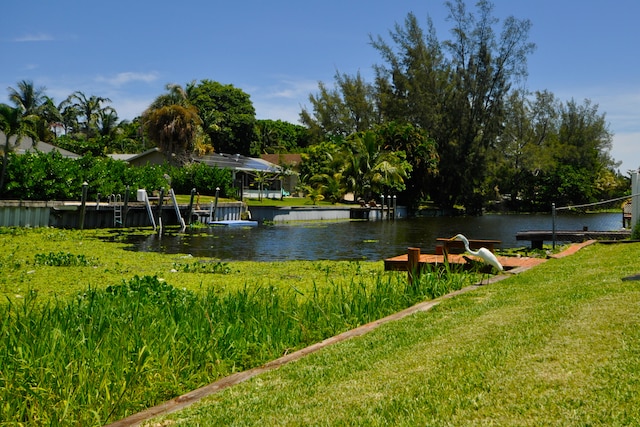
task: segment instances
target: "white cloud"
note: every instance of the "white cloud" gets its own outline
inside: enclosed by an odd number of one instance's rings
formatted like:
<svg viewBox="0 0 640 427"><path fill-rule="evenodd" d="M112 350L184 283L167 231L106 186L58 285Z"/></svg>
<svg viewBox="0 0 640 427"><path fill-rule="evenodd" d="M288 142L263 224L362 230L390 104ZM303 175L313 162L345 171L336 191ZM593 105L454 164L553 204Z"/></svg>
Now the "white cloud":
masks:
<svg viewBox="0 0 640 427"><path fill-rule="evenodd" d="M280 120L295 124L299 124L299 115L301 111L301 106L294 101L288 102L280 102L258 101L254 101L254 107L256 111L256 118L264 120Z"/></svg>
<svg viewBox="0 0 640 427"><path fill-rule="evenodd" d="M45 33L36 33L32 34L28 34L23 36L17 37L12 40L15 42L33 42L52 41L54 40L53 36L50 35Z"/></svg>
<svg viewBox="0 0 640 427"><path fill-rule="evenodd" d="M318 91L318 81L304 80L285 79L280 81L276 87L270 87L268 93L264 96L271 98L298 99L307 99L309 94Z"/></svg>
<svg viewBox="0 0 640 427"><path fill-rule="evenodd" d="M100 76L96 78L97 82L106 83L112 86L119 87L132 82L138 82L151 83L158 79L158 73L154 72L145 73L129 72L122 72L110 77Z"/></svg>
<svg viewBox="0 0 640 427"><path fill-rule="evenodd" d="M137 117L142 115L143 112L147 109L154 99L153 97L147 99L121 98L113 97L111 106L115 108L118 114L120 120L132 120Z"/></svg>
<svg viewBox="0 0 640 427"><path fill-rule="evenodd" d="M606 114L606 120L611 123L614 132L630 132L640 131L640 125L638 121L638 116L640 116L640 91L628 91L630 92L609 95L602 98L600 105L600 110Z"/></svg>
<svg viewBox="0 0 640 427"><path fill-rule="evenodd" d="M257 86L243 85L242 90L249 94L256 112L256 119L282 120L290 123L299 124L299 115L303 108L308 102L308 95L317 91L318 85L317 81L306 79L301 79L289 76L275 76L272 83L261 86Z"/></svg>
<svg viewBox="0 0 640 427"><path fill-rule="evenodd" d="M611 156L617 161L621 161L622 163L619 169L621 173L625 174L629 170L637 170L640 166L640 132L631 132L627 133L621 133L614 135Z"/></svg>

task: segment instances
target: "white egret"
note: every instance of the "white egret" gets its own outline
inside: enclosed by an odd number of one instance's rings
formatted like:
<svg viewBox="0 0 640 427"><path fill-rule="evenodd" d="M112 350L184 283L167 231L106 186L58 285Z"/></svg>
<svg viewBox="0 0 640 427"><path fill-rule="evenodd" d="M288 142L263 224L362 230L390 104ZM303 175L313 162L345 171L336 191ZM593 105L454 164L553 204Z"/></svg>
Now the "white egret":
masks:
<svg viewBox="0 0 640 427"><path fill-rule="evenodd" d="M479 248L477 251L472 251L469 246L469 241L463 234L458 234L450 239L451 241L455 240L459 240L463 242L465 247L465 250L472 255L481 258L485 263L490 265L494 267L500 271L503 271L503 267L494 254L488 249L484 247Z"/></svg>

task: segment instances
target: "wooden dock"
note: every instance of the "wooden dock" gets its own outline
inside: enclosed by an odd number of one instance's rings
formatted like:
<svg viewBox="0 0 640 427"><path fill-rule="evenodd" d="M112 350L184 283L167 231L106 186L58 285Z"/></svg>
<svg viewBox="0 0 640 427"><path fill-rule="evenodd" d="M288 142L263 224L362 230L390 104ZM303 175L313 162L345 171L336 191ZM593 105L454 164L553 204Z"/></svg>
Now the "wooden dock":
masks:
<svg viewBox="0 0 640 427"><path fill-rule="evenodd" d="M458 265L464 268L469 268L473 266L468 263L467 259L476 259L472 256L463 254L449 254L445 261L445 255L429 254L420 254L417 262L421 268L428 265L434 267L443 266L447 263L450 265ZM518 269L525 269L533 267L545 262L546 259L542 258L525 257L497 256L498 260L503 266L506 271ZM405 254L389 258L384 260L384 268L388 271L407 271L409 254ZM479 258L477 262L483 262Z"/></svg>
<svg viewBox="0 0 640 427"><path fill-rule="evenodd" d="M429 267L434 269L447 267L460 268L464 270L478 267L476 262L482 264L482 272L491 272L492 267L487 265L481 260L473 256L464 254L453 254L445 252L442 254L421 254L419 248L408 248L407 254L405 254L390 258L384 260L384 267L385 271L407 271L407 280L411 284L420 277L421 273ZM522 257L497 257L506 272L517 273L525 270L545 262L545 259L540 258Z"/></svg>
<svg viewBox="0 0 640 427"><path fill-rule="evenodd" d="M557 230L555 233L555 241L577 243L592 240L621 240L628 239L631 234L631 230L607 231L573 230ZM531 241L531 249L542 249L544 241L553 241L553 231L547 230L534 230L532 231L521 231L516 234L516 240L521 241Z"/></svg>
<svg viewBox="0 0 640 427"><path fill-rule="evenodd" d="M407 271L408 275L408 279L410 283L428 266L432 268L437 268L444 267L446 264L460 267L464 269L469 269L475 267L469 261L482 263L482 260L476 258L470 255L445 253L441 254L421 254L419 248L408 248L407 254L405 254L390 258L384 260L384 267L385 271ZM498 261L500 262L506 272L513 274L519 273L528 269L544 263L549 258L559 259L573 254L584 247L597 242L597 240L591 239L582 242L573 244L562 252L551 255L547 258L541 258L514 256L497 256Z"/></svg>

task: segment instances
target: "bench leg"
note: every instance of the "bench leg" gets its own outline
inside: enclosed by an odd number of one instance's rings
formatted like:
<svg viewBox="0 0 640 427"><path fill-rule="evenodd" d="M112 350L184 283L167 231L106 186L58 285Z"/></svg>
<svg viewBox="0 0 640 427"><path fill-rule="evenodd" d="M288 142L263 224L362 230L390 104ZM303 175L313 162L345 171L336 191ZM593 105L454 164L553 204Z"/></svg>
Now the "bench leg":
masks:
<svg viewBox="0 0 640 427"><path fill-rule="evenodd" d="M541 240L532 240L531 243L531 249L543 249L543 241Z"/></svg>
<svg viewBox="0 0 640 427"><path fill-rule="evenodd" d="M420 267L419 263L420 257L420 248L408 248L408 261L407 265L408 277L408 281L409 285L414 286L414 281L419 280L420 274Z"/></svg>

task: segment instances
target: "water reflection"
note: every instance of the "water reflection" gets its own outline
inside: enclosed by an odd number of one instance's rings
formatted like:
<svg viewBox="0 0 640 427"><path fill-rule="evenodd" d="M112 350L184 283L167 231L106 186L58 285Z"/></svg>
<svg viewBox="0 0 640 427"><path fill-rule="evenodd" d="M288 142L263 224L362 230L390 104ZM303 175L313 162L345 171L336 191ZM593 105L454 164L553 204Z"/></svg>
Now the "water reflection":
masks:
<svg viewBox="0 0 640 427"><path fill-rule="evenodd" d="M450 237L460 232L473 239L496 239L502 241L502 248L526 246L527 242L516 241L516 232L528 230L549 230L553 227L551 215L486 215L481 217L453 217L417 218L387 222L319 222L303 224L290 224L244 228L228 227L216 227L203 230L189 231L185 233L127 237L132 250L171 253L184 253L228 261L237 260L270 261L297 260L379 260L404 253L409 246L419 247L425 252L434 251L437 237ZM556 226L557 230L582 230L585 226L592 230L607 231L620 229L622 224L622 214L561 215L557 217Z"/></svg>

